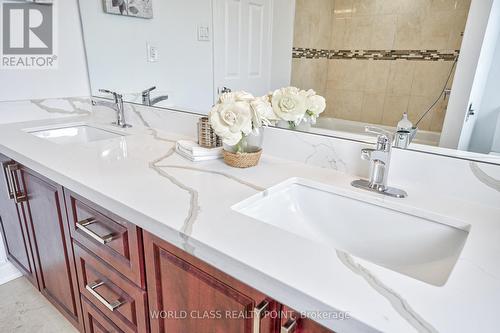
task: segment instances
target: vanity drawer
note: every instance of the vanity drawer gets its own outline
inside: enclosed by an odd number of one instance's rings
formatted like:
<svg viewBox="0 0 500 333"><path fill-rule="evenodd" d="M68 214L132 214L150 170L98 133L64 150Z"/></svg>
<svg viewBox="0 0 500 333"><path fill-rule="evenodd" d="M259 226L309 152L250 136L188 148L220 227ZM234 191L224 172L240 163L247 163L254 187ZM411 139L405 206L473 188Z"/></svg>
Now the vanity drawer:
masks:
<svg viewBox="0 0 500 333"><path fill-rule="evenodd" d="M112 321L107 318L84 297L82 297L82 305L84 322L85 328L85 332L90 333L123 333L123 331L115 325Z"/></svg>
<svg viewBox="0 0 500 333"><path fill-rule="evenodd" d="M80 293L85 298L124 332L148 332L147 297L146 292L130 282L80 245L74 242L74 249L77 266L78 282Z"/></svg>
<svg viewBox="0 0 500 333"><path fill-rule="evenodd" d="M65 190L65 195L71 234L72 238L87 248L108 264L142 288L145 288L144 273L144 264L142 246L142 232L140 228L81 197L75 194Z"/></svg>

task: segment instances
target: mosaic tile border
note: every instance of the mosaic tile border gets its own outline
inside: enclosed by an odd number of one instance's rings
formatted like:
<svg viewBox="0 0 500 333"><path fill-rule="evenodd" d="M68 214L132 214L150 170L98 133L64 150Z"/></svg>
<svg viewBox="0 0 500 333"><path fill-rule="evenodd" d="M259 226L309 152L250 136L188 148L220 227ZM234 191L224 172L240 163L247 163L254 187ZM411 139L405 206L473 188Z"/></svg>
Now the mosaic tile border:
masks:
<svg viewBox="0 0 500 333"><path fill-rule="evenodd" d="M331 59L341 59L372 60L397 60L401 59L419 61L454 61L459 56L460 50L443 51L433 50L327 50L303 48L297 48L293 48L292 58L299 59L318 59L322 58Z"/></svg>

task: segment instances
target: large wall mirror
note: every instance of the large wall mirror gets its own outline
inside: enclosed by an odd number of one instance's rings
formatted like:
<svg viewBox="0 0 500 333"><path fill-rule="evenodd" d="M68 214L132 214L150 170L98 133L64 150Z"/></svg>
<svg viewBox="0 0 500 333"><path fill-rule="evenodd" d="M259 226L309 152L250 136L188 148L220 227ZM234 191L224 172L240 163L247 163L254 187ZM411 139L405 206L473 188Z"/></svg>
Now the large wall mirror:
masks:
<svg viewBox="0 0 500 333"><path fill-rule="evenodd" d="M79 0L93 96L104 97L98 89L113 90L123 94L126 101L206 115L223 89L245 90L257 96L290 85L303 89L313 89L327 99L327 108L315 124L305 123L290 129L369 142L373 141L364 131L365 125L375 125L394 132L404 113L418 129L408 149L500 163L500 104L498 90L500 83L500 0L83 0Z"/></svg>

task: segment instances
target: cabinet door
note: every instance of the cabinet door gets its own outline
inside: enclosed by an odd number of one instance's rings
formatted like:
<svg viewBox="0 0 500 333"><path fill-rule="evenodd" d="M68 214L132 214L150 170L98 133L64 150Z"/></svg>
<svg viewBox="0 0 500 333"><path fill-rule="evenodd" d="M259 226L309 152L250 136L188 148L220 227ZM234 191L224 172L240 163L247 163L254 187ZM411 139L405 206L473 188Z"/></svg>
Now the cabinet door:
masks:
<svg viewBox="0 0 500 333"><path fill-rule="evenodd" d="M232 332L245 333L267 333L276 332L278 323L274 316L266 312L276 310L277 304L263 295L240 283L234 279L196 259L158 238L146 233L144 239L151 328L152 332L177 332L222 333Z"/></svg>
<svg viewBox="0 0 500 333"><path fill-rule="evenodd" d="M282 316L280 333L335 333L312 320L305 318L301 317L300 314L289 308L285 306L283 306L281 313Z"/></svg>
<svg viewBox="0 0 500 333"><path fill-rule="evenodd" d="M10 171L16 164L4 156L0 155L1 170L0 171L0 219L3 238L8 258L30 281L34 285L38 288L37 280L30 242L22 206L18 204L14 201L14 190L15 185L13 181L16 174Z"/></svg>
<svg viewBox="0 0 500 333"><path fill-rule="evenodd" d="M40 289L47 298L52 303L78 328L80 328L81 316L81 307L76 279L75 264L64 207L64 200L62 188L32 171L22 167L19 172L22 179L22 189L29 199L24 204L29 226L32 230L32 244Z"/></svg>

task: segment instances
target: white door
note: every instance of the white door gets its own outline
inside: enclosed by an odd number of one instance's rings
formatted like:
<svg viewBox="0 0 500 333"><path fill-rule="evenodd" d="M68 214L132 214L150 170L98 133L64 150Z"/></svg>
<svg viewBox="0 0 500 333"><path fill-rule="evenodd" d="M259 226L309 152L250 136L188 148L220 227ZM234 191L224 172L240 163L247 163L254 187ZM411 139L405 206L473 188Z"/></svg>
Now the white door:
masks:
<svg viewBox="0 0 500 333"><path fill-rule="evenodd" d="M214 0L214 76L215 96L224 86L234 91L245 90L257 96L266 95L270 89L272 44L272 16L273 0Z"/></svg>

